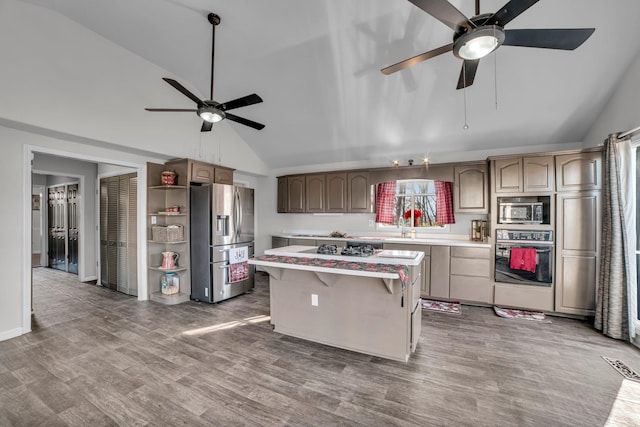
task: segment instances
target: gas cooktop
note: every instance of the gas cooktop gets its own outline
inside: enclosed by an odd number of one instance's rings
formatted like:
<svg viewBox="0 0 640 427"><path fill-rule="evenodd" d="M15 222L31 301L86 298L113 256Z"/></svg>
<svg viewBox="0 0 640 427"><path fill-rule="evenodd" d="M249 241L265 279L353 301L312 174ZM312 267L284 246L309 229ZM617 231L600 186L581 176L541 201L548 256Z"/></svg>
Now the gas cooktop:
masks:
<svg viewBox="0 0 640 427"><path fill-rule="evenodd" d="M351 245L340 249L335 245L328 245L324 244L319 246L316 253L321 254L339 255L348 256L367 257L375 254L375 249L372 245L368 244L358 245L357 246Z"/></svg>

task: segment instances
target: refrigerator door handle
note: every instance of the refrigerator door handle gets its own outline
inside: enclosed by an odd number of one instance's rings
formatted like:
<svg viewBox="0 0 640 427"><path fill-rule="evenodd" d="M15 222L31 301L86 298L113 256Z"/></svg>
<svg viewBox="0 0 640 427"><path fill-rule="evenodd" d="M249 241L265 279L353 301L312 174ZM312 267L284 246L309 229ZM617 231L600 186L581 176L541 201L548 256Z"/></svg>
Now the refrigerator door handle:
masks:
<svg viewBox="0 0 640 427"><path fill-rule="evenodd" d="M242 222L242 213L241 215L242 210L241 201L239 193L236 189L234 192L234 222L236 225L235 232L236 230L236 238L241 234Z"/></svg>

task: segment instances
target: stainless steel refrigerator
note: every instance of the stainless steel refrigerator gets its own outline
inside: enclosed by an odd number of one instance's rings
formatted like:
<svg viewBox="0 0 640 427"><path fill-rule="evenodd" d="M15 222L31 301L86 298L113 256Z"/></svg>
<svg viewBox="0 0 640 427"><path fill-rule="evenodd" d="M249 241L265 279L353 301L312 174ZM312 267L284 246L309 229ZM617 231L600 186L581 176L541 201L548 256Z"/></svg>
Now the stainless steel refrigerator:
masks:
<svg viewBox="0 0 640 427"><path fill-rule="evenodd" d="M222 184L190 184L190 233L191 267L191 299L205 302L214 303L248 292L254 288L254 267L241 260L253 256L254 250L254 190L238 186ZM243 259L238 256L244 255Z"/></svg>

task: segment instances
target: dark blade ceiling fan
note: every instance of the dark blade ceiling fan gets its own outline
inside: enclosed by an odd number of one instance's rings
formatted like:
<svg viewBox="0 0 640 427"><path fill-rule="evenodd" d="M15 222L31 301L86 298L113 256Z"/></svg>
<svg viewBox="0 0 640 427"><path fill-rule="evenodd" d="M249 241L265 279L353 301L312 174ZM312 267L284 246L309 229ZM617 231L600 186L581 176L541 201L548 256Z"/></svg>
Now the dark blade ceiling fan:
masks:
<svg viewBox="0 0 640 427"><path fill-rule="evenodd" d="M211 131L213 124L225 119L225 118L261 131L266 125L228 113L229 110L264 102L257 94L253 94L227 102L219 103L213 100L214 70L215 36L215 28L220 22L220 17L213 13L208 13L208 19L212 26L211 82L210 96L210 100L201 100L177 81L169 78L162 79L197 104L197 109L157 108L145 108L146 111L157 112L196 112L199 117L203 119L203 123L201 128L201 132L206 132Z"/></svg>
<svg viewBox="0 0 640 427"><path fill-rule="evenodd" d="M382 74L388 75L450 51L457 57L464 61L457 85L457 90L473 84L480 59L492 52L502 45L567 50L574 50L587 40L595 30L594 28L566 29L527 29L507 30L503 27L540 0L511 0L494 14L480 14L480 0L475 1L475 17L468 18L446 0L408 0L413 4L454 30L453 43L448 44L381 69Z"/></svg>

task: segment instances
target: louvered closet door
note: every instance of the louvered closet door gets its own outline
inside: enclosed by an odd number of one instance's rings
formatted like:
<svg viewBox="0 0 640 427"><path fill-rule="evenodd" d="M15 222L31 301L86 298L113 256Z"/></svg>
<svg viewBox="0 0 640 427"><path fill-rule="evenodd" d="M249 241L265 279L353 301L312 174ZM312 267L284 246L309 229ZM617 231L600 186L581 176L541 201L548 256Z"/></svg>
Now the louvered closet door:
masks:
<svg viewBox="0 0 640 427"><path fill-rule="evenodd" d="M56 186L48 189L49 201L49 214L48 221L49 247L48 251L49 255L49 266L66 272L66 226L65 222L66 198L64 186Z"/></svg>
<svg viewBox="0 0 640 427"><path fill-rule="evenodd" d="M100 229L99 233L100 235L100 279L101 285L108 287L108 239L107 235L108 221L108 179L101 179L100 182Z"/></svg>
<svg viewBox="0 0 640 427"><path fill-rule="evenodd" d="M68 272L78 274L78 222L79 199L78 196L78 184L67 186L67 226L68 264Z"/></svg>
<svg viewBox="0 0 640 427"><path fill-rule="evenodd" d="M108 179L107 188L107 248L108 282L105 286L115 290L117 289L118 253L117 247L118 241L118 204L119 182L118 176Z"/></svg>
<svg viewBox="0 0 640 427"><path fill-rule="evenodd" d="M137 195L138 179L136 174L130 174L128 181L128 200L127 231L127 273L128 289L127 294L137 296L138 294L137 257Z"/></svg>

